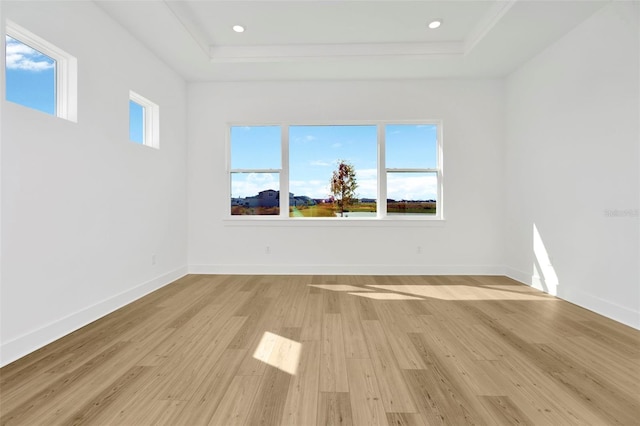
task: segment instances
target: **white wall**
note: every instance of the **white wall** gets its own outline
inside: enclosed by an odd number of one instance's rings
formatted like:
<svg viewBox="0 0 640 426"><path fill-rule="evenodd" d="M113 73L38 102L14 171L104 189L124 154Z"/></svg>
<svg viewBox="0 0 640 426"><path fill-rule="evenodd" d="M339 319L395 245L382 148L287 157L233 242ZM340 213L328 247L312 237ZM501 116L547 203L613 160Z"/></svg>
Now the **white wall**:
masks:
<svg viewBox="0 0 640 426"><path fill-rule="evenodd" d="M185 274L186 270L186 84L91 2L3 2L3 15L77 57L79 66L79 95L77 124L3 101L1 122L2 150L2 214L1 363L5 364ZM128 142L128 98L130 88L160 105L160 151ZM151 255L156 254L157 264L152 266Z"/></svg>
<svg viewBox="0 0 640 426"><path fill-rule="evenodd" d="M502 274L504 270L502 246L504 141L504 96L502 82L497 80L448 80L438 81L303 82L212 83L189 84L189 263L191 272L276 273L370 273L383 274L454 273ZM228 122L261 123L283 122L305 124L321 122L355 122L365 120L399 120L404 119L442 119L444 132L444 209L446 222L433 226L421 226L417 222L395 224L341 222L321 223L305 221L284 224L271 222L260 224L227 220L229 205L225 160L225 140ZM416 246L422 246L422 253L417 253ZM265 246L270 246L270 254L265 253Z"/></svg>
<svg viewBox="0 0 640 426"><path fill-rule="evenodd" d="M628 4L615 3L600 11L510 76L507 83L507 218L505 234L506 261L509 275L575 303L635 327L640 328L639 178L639 51L638 11ZM534 253L534 224L547 253Z"/></svg>

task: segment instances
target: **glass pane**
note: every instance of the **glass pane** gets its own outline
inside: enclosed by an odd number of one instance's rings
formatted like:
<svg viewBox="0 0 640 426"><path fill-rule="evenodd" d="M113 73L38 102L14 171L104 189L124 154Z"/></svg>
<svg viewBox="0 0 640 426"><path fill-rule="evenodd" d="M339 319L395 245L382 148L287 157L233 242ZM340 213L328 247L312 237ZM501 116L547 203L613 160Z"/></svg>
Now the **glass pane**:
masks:
<svg viewBox="0 0 640 426"><path fill-rule="evenodd" d="M438 186L436 173L400 172L387 172L387 213L391 215L396 214L436 214Z"/></svg>
<svg viewBox="0 0 640 426"><path fill-rule="evenodd" d="M278 215L280 210L279 207L279 173L231 173L231 215Z"/></svg>
<svg viewBox="0 0 640 426"><path fill-rule="evenodd" d="M402 125L385 125L385 145L386 157L385 168L437 168L437 125L414 124Z"/></svg>
<svg viewBox="0 0 640 426"><path fill-rule="evenodd" d="M280 169L281 165L281 130L279 126L237 126L231 128L231 169Z"/></svg>
<svg viewBox="0 0 640 426"><path fill-rule="evenodd" d="M349 217L376 216L377 174L377 133L376 126L326 125L328 126L290 126L289 131L289 180L290 191L293 195L290 201L290 217L335 217L344 216ZM332 178L341 160L352 167L354 185L351 186L352 191L332 191ZM347 181L343 179L343 188L347 187ZM344 193L345 203L340 202Z"/></svg>
<svg viewBox="0 0 640 426"><path fill-rule="evenodd" d="M53 115L56 115L56 60L38 51L11 37L6 36L6 100Z"/></svg>
<svg viewBox="0 0 640 426"><path fill-rule="evenodd" d="M145 108L141 105L135 102L130 100L129 105L129 137L131 141L142 144L144 143L144 112Z"/></svg>

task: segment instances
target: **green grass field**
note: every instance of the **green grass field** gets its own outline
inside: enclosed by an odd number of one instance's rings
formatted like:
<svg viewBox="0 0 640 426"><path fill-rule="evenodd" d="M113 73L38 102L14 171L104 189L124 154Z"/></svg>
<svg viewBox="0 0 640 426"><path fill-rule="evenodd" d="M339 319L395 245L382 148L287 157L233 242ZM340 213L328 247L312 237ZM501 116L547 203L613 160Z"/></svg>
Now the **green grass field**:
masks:
<svg viewBox="0 0 640 426"><path fill-rule="evenodd" d="M336 215L339 211L338 207L332 204L327 203L325 204L319 204L312 206L299 206L295 208L290 208L290 217L336 217ZM357 203L359 204L350 205L345 211L345 213L350 212L376 212L376 203Z"/></svg>
<svg viewBox="0 0 640 426"><path fill-rule="evenodd" d="M389 202L387 205L387 213L432 214L436 214L436 202ZM308 206L289 207L290 217L335 217L339 210L334 204L327 203ZM266 208L262 207L250 208L239 206L233 206L231 209L231 215L279 215L279 209L278 207ZM352 212L376 213L376 203L359 203L349 206L345 209L345 213Z"/></svg>
<svg viewBox="0 0 640 426"><path fill-rule="evenodd" d="M436 214L436 202L413 202L409 203L403 202L388 202L387 205L387 213L402 213L425 214Z"/></svg>
<svg viewBox="0 0 640 426"><path fill-rule="evenodd" d="M290 206L290 217L335 217L335 213L336 209L332 204L319 204L312 206L301 206L294 208Z"/></svg>
<svg viewBox="0 0 640 426"><path fill-rule="evenodd" d="M279 207L258 207L252 208L240 206L231 206L231 215L279 215Z"/></svg>

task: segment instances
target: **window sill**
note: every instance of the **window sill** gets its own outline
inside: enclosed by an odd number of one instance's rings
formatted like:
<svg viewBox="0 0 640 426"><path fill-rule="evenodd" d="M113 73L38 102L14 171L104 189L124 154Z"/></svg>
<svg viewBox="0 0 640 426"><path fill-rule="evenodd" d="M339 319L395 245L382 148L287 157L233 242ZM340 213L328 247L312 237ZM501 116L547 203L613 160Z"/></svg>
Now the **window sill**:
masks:
<svg viewBox="0 0 640 426"><path fill-rule="evenodd" d="M227 217L223 219L224 226L263 227L413 227L443 227L447 224L445 219L410 217L394 218L396 217L378 218L297 218L264 217L246 216L244 217Z"/></svg>

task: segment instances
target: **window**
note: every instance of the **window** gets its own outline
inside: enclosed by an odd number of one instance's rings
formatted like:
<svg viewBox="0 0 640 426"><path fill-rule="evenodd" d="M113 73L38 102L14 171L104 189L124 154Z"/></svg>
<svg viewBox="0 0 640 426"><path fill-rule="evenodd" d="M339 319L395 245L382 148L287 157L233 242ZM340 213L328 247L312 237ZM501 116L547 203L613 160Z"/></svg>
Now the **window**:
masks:
<svg viewBox="0 0 640 426"><path fill-rule="evenodd" d="M6 100L15 103L49 114L75 122L77 121L77 59L41 38L12 22L7 20L5 42L6 51L5 60L5 88Z"/></svg>
<svg viewBox="0 0 640 426"><path fill-rule="evenodd" d="M406 124L393 124L385 126L385 146L386 160L385 164L386 178L386 211L388 215L407 214L413 214L436 215L439 197L438 138L438 127L433 124L424 125Z"/></svg>
<svg viewBox="0 0 640 426"><path fill-rule="evenodd" d="M129 109L129 139L133 142L155 148L159 148L159 106L140 95L130 90Z"/></svg>
<svg viewBox="0 0 640 426"><path fill-rule="evenodd" d="M279 126L244 126L242 127L231 127L230 135L231 167L230 179L231 191L231 215L239 216L244 215L279 215L282 207L280 201L281 145L281 130Z"/></svg>
<svg viewBox="0 0 640 426"><path fill-rule="evenodd" d="M289 126L289 190L292 194L289 198L290 217L363 217L377 217L377 127L373 125L317 125L315 126ZM355 184L352 194L344 194L339 191L333 192L331 187L333 173L341 163L351 167ZM346 188L348 184L339 181L339 189Z"/></svg>
<svg viewBox="0 0 640 426"><path fill-rule="evenodd" d="M397 218L442 219L441 125L436 122L417 123L390 123L333 125L231 126L229 135L231 216L278 216L282 218L343 218L384 219Z"/></svg>

